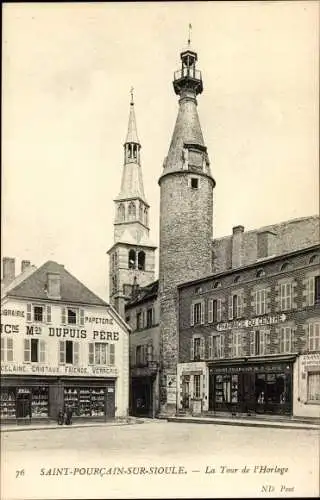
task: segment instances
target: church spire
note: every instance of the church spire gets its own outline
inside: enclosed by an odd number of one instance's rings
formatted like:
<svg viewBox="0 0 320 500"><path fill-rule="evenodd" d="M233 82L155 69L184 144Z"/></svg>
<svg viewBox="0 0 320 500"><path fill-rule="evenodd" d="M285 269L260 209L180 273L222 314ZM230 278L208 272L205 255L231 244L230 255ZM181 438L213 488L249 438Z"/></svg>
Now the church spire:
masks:
<svg viewBox="0 0 320 500"><path fill-rule="evenodd" d="M141 145L138 138L135 113L133 95L133 88L131 88L131 97L129 117L127 136L124 145L124 164L120 192L117 198L119 200L138 198L146 204L143 182L141 164L141 159L140 155Z"/></svg>
<svg viewBox="0 0 320 500"><path fill-rule="evenodd" d="M138 139L136 122L134 106L133 91L133 87L132 86L130 92L131 94L130 110L129 117L128 129L125 143L127 144L132 143L136 144L140 144Z"/></svg>

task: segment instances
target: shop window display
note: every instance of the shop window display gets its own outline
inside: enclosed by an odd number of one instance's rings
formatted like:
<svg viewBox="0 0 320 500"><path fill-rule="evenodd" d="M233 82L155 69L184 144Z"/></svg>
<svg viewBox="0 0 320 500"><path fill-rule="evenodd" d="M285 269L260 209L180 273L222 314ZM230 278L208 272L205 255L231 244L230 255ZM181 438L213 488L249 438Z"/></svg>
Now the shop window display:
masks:
<svg viewBox="0 0 320 500"><path fill-rule="evenodd" d="M74 416L84 417L101 416L105 416L105 400L106 392L105 388L101 388L97 387L93 388L79 388L65 388L64 393L64 400L65 406L72 406Z"/></svg>
<svg viewBox="0 0 320 500"><path fill-rule="evenodd" d="M0 416L2 419L7 418L16 418L16 394L15 389L7 389L3 388L1 392L0 397Z"/></svg>
<svg viewBox="0 0 320 500"><path fill-rule="evenodd" d="M39 417L48 417L48 387L34 387L32 389L31 412L32 418Z"/></svg>

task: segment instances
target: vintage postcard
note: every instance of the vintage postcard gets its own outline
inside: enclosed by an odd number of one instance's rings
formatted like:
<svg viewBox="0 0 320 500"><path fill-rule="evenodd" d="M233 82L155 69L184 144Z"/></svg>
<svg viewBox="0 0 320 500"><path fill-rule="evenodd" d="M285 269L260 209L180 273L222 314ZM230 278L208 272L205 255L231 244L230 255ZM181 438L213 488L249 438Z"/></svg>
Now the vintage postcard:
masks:
<svg viewBox="0 0 320 500"><path fill-rule="evenodd" d="M230 498L319 497L320 363L319 86L319 1L300 1L3 3L2 182L1 373L1 497L5 500L119 498Z"/></svg>

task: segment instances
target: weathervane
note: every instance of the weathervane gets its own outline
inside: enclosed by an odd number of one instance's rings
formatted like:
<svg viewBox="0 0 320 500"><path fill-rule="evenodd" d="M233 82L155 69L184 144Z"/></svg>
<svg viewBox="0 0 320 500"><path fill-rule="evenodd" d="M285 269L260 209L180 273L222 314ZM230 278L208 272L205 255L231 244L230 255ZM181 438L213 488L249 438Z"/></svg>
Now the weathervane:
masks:
<svg viewBox="0 0 320 500"><path fill-rule="evenodd" d="M131 104L133 104L134 103L133 98L133 93L134 89L132 86L130 90L131 98Z"/></svg>
<svg viewBox="0 0 320 500"><path fill-rule="evenodd" d="M188 45L190 48L191 40L191 34L192 26L189 22L188 35Z"/></svg>

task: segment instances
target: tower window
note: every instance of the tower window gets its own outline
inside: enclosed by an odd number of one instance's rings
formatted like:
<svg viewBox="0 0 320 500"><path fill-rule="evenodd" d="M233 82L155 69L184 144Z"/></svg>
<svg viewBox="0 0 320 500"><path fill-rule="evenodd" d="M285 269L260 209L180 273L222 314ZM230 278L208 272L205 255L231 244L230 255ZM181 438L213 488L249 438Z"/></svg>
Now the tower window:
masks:
<svg viewBox="0 0 320 500"><path fill-rule="evenodd" d="M138 255L138 269L141 270L145 270L145 253L144 251L140 251Z"/></svg>
<svg viewBox="0 0 320 500"><path fill-rule="evenodd" d="M129 252L128 259L128 268L131 269L135 269L136 265L136 254L134 250L130 250Z"/></svg>
<svg viewBox="0 0 320 500"><path fill-rule="evenodd" d="M191 187L194 189L198 189L198 179L196 178L191 178Z"/></svg>
<svg viewBox="0 0 320 500"><path fill-rule="evenodd" d="M125 208L123 204L121 203L118 208L118 217L120 221L123 221L125 218Z"/></svg>
<svg viewBox="0 0 320 500"><path fill-rule="evenodd" d="M144 223L147 227L148 225L148 212L147 208L145 208L144 213Z"/></svg>
<svg viewBox="0 0 320 500"><path fill-rule="evenodd" d="M136 207L134 203L132 202L131 201L129 205L128 212L129 220L134 220L136 217Z"/></svg>

